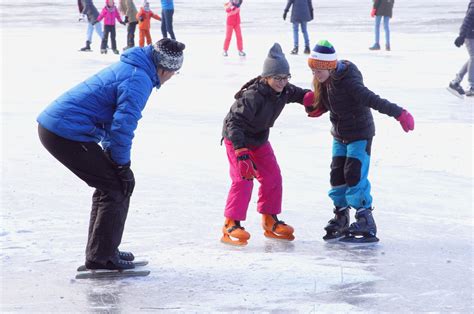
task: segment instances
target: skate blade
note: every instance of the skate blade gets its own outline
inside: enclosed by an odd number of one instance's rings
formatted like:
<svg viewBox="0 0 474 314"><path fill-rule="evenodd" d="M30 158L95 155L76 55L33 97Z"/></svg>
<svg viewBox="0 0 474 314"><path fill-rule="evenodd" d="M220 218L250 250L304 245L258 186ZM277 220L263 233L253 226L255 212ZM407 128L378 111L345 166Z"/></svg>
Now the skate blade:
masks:
<svg viewBox="0 0 474 314"><path fill-rule="evenodd" d="M265 237L273 239L288 241L293 241L295 238L293 234L287 235L282 235L276 234L272 232L268 231L265 231L264 234Z"/></svg>
<svg viewBox="0 0 474 314"><path fill-rule="evenodd" d="M151 273L147 269L146 271L126 270L122 271L112 270L89 270L86 272L82 272L76 275L74 279L108 279L121 278L138 277L147 276Z"/></svg>
<svg viewBox="0 0 474 314"><path fill-rule="evenodd" d="M237 246L245 246L249 243L245 240L233 240L229 235L225 234L224 234L221 239L221 242L228 245Z"/></svg>
<svg viewBox="0 0 474 314"><path fill-rule="evenodd" d="M461 99L464 99L464 95L459 94L458 92L448 87L447 86L447 90L452 94L457 97Z"/></svg>
<svg viewBox="0 0 474 314"><path fill-rule="evenodd" d="M135 267L139 267L148 265L148 261L132 261ZM79 272L88 271L92 271L89 269L85 267L87 266L83 265L82 265L77 268L78 273Z"/></svg>
<svg viewBox="0 0 474 314"><path fill-rule="evenodd" d="M374 236L368 237L363 237L365 236L358 237L351 235L347 236L345 236L339 239L339 242L348 243L361 244L368 243L366 244L375 243L379 241L379 239L378 238Z"/></svg>
<svg viewBox="0 0 474 314"><path fill-rule="evenodd" d="M338 234L340 235L329 235L329 236L327 235L322 237L323 240L327 242L336 242L343 237L345 236L342 234Z"/></svg>

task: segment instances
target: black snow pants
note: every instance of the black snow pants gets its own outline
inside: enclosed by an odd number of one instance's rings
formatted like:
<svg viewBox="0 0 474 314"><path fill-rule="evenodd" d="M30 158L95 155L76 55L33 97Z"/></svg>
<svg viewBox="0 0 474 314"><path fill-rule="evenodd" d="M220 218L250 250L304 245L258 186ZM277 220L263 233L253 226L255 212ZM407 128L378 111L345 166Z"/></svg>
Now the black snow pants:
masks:
<svg viewBox="0 0 474 314"><path fill-rule="evenodd" d="M107 49L107 44L109 35L110 33L112 50L116 50L117 49L116 40L116 30L115 25L104 25L104 31L102 40L101 45L101 49Z"/></svg>
<svg viewBox="0 0 474 314"><path fill-rule="evenodd" d="M39 137L44 147L59 161L76 175L90 186L95 188L92 199L92 207L89 224L88 241L86 248L86 260L104 264L116 254L122 237L129 207L130 197L124 196L120 179L116 173L113 164L99 145L93 142L79 142L66 139L53 133L39 125L38 129Z"/></svg>

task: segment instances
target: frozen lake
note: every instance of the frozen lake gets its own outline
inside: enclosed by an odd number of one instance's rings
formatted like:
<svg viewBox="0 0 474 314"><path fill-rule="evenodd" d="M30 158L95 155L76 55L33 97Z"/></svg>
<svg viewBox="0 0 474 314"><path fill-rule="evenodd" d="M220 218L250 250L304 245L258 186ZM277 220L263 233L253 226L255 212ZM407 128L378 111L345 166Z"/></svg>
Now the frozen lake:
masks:
<svg viewBox="0 0 474 314"><path fill-rule="evenodd" d="M374 112L377 134L374 140L370 175L380 242L372 246L350 246L322 241L323 228L332 216L332 204L328 197L331 142L329 118L308 119L299 105L289 104L271 131L270 139L282 170L284 186L283 219L295 228L296 241L285 243L264 239L254 198L244 225L252 236L246 248L227 247L219 242L225 201L230 183L224 147L219 146L221 123L241 85L260 73L265 55L273 42L280 42L287 53L292 47L291 25L280 18L286 1L247 0L242 7L242 25L246 58L237 58L233 40L229 58L221 57L225 19L221 1L176 0L175 33L187 45L182 72L151 95L136 134L131 158L137 182L132 200L121 248L149 261L150 276L138 279L75 281L76 267L83 262L92 190L49 155L37 139L35 118L40 111L63 92L118 59L115 55L99 55L96 36L92 54L76 52L84 44L86 24L76 22L78 15L75 2L53 1L30 2L5 0L1 2L2 66L1 103L1 193L0 212L1 312L136 312L140 311L193 312L473 312L473 101L457 99L446 91L446 86L467 58L467 50L452 45L467 8L466 0L396 1L391 27L393 52L369 52L367 48L373 43L373 20L369 15L371 2L314 0L316 20L308 25L312 44L323 37L334 43L340 59L352 60L361 69L366 85L378 94L408 109L416 119L415 131L406 135L396 120ZM293 83L309 89L311 77L304 55L289 56ZM125 46L126 29L118 24L118 47ZM159 24L151 24L154 41L160 37ZM100 10L103 1L95 1ZM152 10L159 11L152 1Z"/></svg>

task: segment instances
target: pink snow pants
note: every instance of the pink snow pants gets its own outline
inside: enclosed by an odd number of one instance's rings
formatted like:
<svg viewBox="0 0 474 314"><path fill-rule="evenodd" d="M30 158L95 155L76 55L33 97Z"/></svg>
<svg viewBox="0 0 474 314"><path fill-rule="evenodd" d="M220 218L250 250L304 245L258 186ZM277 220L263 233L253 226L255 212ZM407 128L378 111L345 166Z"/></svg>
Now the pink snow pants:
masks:
<svg viewBox="0 0 474 314"><path fill-rule="evenodd" d="M257 211L262 214L280 214L282 201L282 179L280 169L270 143L271 142L267 142L261 146L250 150L251 157L257 168L257 180L260 184L258 195ZM225 208L224 217L241 221L245 220L249 203L250 202L253 188L253 181L249 181L241 178L237 165L237 161L231 141L225 139L224 141L230 166L230 176L232 181Z"/></svg>
<svg viewBox="0 0 474 314"><path fill-rule="evenodd" d="M226 28L226 37L224 43L224 51L228 51L233 31L235 30L236 37L237 41L237 47L239 51L243 51L243 43L241 31L240 24L235 24L237 25L227 25Z"/></svg>

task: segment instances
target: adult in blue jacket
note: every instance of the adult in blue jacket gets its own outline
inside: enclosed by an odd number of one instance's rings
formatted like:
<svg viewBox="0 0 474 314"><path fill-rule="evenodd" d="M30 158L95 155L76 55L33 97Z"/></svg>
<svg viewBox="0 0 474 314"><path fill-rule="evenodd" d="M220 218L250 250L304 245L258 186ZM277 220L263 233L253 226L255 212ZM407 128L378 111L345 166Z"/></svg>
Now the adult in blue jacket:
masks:
<svg viewBox="0 0 474 314"><path fill-rule="evenodd" d="M142 48L129 49L122 55L120 61L104 69L68 91L50 104L37 118L39 136L42 143L51 154L76 175L90 186L96 188L93 195L86 255L86 267L90 269L127 269L135 267L132 262L134 256L129 252L122 252L118 249L122 236L129 206L130 198L134 188L135 180L131 167L130 154L135 130L141 114L154 87L159 88L182 66L185 44L169 39L162 39L155 44Z"/></svg>
<svg viewBox="0 0 474 314"><path fill-rule="evenodd" d="M161 29L163 37L163 38L167 38L169 33L171 39L176 39L173 28L174 3L174 0L161 0L162 10L162 14Z"/></svg>

